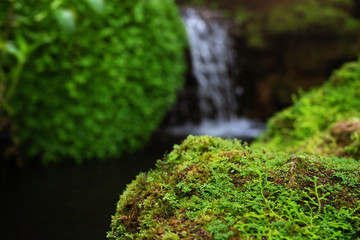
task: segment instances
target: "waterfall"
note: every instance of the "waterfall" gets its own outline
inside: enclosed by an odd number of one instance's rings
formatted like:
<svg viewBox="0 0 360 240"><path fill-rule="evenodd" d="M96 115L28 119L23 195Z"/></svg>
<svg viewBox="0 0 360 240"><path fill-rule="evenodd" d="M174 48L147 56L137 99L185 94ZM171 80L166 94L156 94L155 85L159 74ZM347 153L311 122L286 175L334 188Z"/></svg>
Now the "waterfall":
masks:
<svg viewBox="0 0 360 240"><path fill-rule="evenodd" d="M207 11L202 12L206 16L201 16L199 12L190 8L185 10L183 16L183 20L186 30L190 47L190 51L192 62L193 72L198 84L198 99L201 115L204 119L209 119L213 114L216 120L224 120L235 117L238 107L235 94L231 84L228 67L234 67L234 62L233 43L228 34L228 25L212 18L206 19L204 17L213 15L214 13Z"/></svg>
<svg viewBox="0 0 360 240"><path fill-rule="evenodd" d="M244 139L252 138L260 134L265 128L263 123L238 116L239 108L241 108L241 102L238 102L239 97L245 90L239 84L235 85L236 80L230 70L239 68L236 64L235 58L234 41L229 35L229 25L218 13L207 10L197 10L189 8L183 10L182 18L187 33L190 50L190 57L192 71L192 75L196 82L196 103L190 101L189 105L193 105L197 104L197 109L200 113L192 113L200 115L199 124L189 121L180 126L172 126L168 127L168 132L177 135L185 135L189 134L198 135L206 135L228 137L238 137ZM191 119L190 109L185 112L190 116L182 116L182 118ZM182 94L186 97L190 94ZM177 104L184 108L182 104ZM173 114L173 118L177 114ZM185 101L180 98L180 101Z"/></svg>

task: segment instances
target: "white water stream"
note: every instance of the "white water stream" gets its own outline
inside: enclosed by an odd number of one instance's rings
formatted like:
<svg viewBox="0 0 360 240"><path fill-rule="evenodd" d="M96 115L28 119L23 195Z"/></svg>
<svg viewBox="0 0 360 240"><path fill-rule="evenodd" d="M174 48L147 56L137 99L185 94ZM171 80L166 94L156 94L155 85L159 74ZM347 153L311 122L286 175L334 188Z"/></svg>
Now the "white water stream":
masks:
<svg viewBox="0 0 360 240"><path fill-rule="evenodd" d="M213 12L205 10L199 11L189 8L184 11L182 18L186 28L190 49L193 73L197 83L197 98L201 117L201 121L198 125L189 122L181 126L172 126L169 130L172 134L179 135L185 135L189 134L198 135L206 135L226 137L252 138L258 135L264 130L265 126L261 122L237 116L237 111L241 103L238 103L236 94L242 94L244 90L240 87L235 87L229 73L229 68L236 68L233 41L229 36L227 23L216 18L212 17Z"/></svg>
<svg viewBox="0 0 360 240"><path fill-rule="evenodd" d="M202 117L206 119L210 117L215 110L217 120L225 120L235 116L238 107L235 94L231 84L231 80L229 74L228 67L234 66L234 61L233 44L232 40L228 35L228 26L213 19L204 19L195 9L187 9L183 16L183 21L186 27L193 67L193 72L198 84L198 100ZM208 15L212 14L209 11Z"/></svg>

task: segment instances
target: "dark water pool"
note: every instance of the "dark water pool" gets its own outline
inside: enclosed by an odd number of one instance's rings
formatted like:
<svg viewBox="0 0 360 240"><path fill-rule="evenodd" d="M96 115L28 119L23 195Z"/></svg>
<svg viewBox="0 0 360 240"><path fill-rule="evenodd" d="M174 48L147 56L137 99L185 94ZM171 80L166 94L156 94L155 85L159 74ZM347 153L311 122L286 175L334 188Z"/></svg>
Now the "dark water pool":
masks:
<svg viewBox="0 0 360 240"><path fill-rule="evenodd" d="M100 163L96 162L79 166L74 165L68 166L46 167L29 167L20 170L12 169L1 169L0 188L0 240L24 240L28 239L49 240L64 239L68 240L77 239L95 240L106 239L106 233L109 229L111 218L115 211L117 199L126 186L141 171L146 171L155 166L156 159L161 159L165 152L170 151L174 142L163 142L155 139L151 145L144 150L115 161Z"/></svg>

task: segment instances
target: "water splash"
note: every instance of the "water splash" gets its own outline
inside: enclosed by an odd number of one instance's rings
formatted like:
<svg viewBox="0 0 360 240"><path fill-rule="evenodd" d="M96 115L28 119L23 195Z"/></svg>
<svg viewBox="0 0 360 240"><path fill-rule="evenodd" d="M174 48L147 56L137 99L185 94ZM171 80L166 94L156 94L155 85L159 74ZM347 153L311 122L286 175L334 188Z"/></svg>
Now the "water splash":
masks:
<svg viewBox="0 0 360 240"><path fill-rule="evenodd" d="M178 136L185 136L189 134L196 135L207 135L212 136L223 137L240 138L244 140L250 140L256 137L261 134L265 127L264 123L255 120L251 120L243 117L244 118L234 118L230 120L221 122L212 120L205 120L197 125L192 123L188 123L184 125L171 128L171 134Z"/></svg>

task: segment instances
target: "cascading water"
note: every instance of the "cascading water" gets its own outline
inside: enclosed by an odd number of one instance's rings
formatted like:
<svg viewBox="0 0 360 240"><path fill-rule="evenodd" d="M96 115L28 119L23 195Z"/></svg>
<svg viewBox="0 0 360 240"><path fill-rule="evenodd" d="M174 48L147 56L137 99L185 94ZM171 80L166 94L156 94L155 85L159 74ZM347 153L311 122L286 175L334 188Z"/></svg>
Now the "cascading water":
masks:
<svg viewBox="0 0 360 240"><path fill-rule="evenodd" d="M232 40L228 35L228 26L217 21L211 20L205 20L198 12L193 9L187 9L183 16L183 21L185 25L190 46L190 50L193 68L193 72L198 84L198 100L201 114L204 119L210 119L214 112L216 120L226 120L235 116L238 106L231 84L231 80L229 75L228 66L234 66L234 54L231 50L233 45ZM211 15L211 12L204 12L204 15Z"/></svg>
<svg viewBox="0 0 360 240"><path fill-rule="evenodd" d="M241 104L237 100L237 96L243 93L244 89L240 86L235 86L231 74L229 74L229 69L236 69L233 41L229 36L228 24L218 18L216 13L205 10L201 11L189 8L183 11L182 17L186 30L190 47L190 53L192 68L192 74L196 81L197 101L201 119L199 124L188 122L181 126L172 126L168 128L168 132L175 135L185 135L189 134L200 135L207 135L227 137L238 137L244 139L252 138L260 134L264 129L264 125L260 122L237 116L238 110Z"/></svg>

